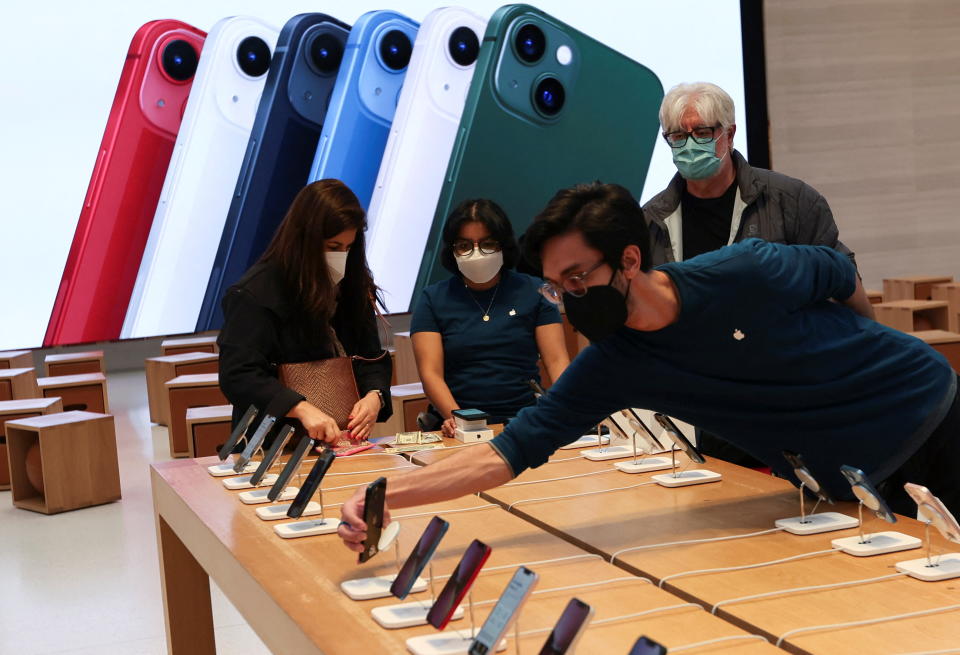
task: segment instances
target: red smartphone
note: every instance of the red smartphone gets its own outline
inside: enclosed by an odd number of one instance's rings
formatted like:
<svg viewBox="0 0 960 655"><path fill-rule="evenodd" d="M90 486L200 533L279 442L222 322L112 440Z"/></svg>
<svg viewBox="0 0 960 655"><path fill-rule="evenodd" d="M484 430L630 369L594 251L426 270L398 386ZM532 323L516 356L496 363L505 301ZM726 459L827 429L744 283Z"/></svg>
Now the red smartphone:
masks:
<svg viewBox="0 0 960 655"><path fill-rule="evenodd" d="M468 547L457 566L428 612L427 617L427 622L438 630L443 630L449 622L451 617L468 592L491 552L491 548L485 544L475 539Z"/></svg>
<svg viewBox="0 0 960 655"><path fill-rule="evenodd" d="M206 33L177 20L158 20L144 24L133 37L112 105L43 343L46 346L118 339L122 327L202 47Z"/></svg>

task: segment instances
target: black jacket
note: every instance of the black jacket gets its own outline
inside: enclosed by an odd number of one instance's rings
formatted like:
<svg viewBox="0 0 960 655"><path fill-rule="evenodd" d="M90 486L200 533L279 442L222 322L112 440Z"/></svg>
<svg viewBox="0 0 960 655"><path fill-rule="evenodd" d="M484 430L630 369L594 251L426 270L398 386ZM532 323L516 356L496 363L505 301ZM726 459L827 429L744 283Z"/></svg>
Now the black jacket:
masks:
<svg viewBox="0 0 960 655"><path fill-rule="evenodd" d="M259 418L266 414L283 418L304 396L281 384L277 376L277 364L314 361L337 356L333 343L323 331L303 329L299 309L280 276L279 268L271 264L257 263L236 284L229 288L222 302L225 320L217 341L220 349L219 368L219 383L224 394L233 405L233 419L234 425L252 403L259 409ZM362 325L350 325L345 317L335 312L331 324L347 354L369 358L376 357L382 353L373 306ZM376 362L354 362L354 371L360 396L379 388L385 403L376 420L383 421L391 416L390 386L392 367L390 357L386 355Z"/></svg>

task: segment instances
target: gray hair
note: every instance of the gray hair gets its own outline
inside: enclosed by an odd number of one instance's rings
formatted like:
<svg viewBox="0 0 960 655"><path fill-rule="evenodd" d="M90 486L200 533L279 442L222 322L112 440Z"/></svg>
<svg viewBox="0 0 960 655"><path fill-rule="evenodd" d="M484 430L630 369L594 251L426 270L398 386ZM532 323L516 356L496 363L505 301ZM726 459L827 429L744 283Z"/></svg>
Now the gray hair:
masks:
<svg viewBox="0 0 960 655"><path fill-rule="evenodd" d="M710 126L719 124L723 129L735 124L734 103L730 95L718 86L709 82L680 83L670 89L663 99L659 114L660 122L664 132L681 130L680 122L684 111L689 107L696 110L705 125Z"/></svg>

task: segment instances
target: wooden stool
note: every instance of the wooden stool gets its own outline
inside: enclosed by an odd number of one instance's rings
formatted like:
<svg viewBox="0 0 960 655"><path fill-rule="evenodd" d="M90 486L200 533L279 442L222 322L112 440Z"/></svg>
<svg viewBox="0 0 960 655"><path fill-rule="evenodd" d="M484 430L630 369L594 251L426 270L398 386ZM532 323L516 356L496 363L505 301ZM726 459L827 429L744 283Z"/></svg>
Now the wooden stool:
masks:
<svg viewBox="0 0 960 655"><path fill-rule="evenodd" d="M943 330L948 329L948 306L946 301L910 300L898 300L880 303L873 306L877 321L892 328L907 332L932 329Z"/></svg>
<svg viewBox="0 0 960 655"><path fill-rule="evenodd" d="M23 368L30 368L34 366L33 357L31 351L27 350L21 350L17 351L10 351L0 352L0 369Z"/></svg>
<svg viewBox="0 0 960 655"><path fill-rule="evenodd" d="M10 490L9 472L5 428L5 422L13 420L17 420L47 414L62 412L62 404L59 398L35 398L35 399L0 401L0 490Z"/></svg>
<svg viewBox="0 0 960 655"><path fill-rule="evenodd" d="M953 282L952 276L907 276L909 277L883 279L883 298L884 302L900 300L932 300L932 287L937 284Z"/></svg>
<svg viewBox="0 0 960 655"><path fill-rule="evenodd" d="M41 396L37 384L35 368L11 368L9 369L0 369L0 401L34 398Z"/></svg>
<svg viewBox="0 0 960 655"><path fill-rule="evenodd" d="M952 282L933 285L931 292L933 300L939 300L948 302L948 329L952 332L960 332L960 283Z"/></svg>
<svg viewBox="0 0 960 655"><path fill-rule="evenodd" d="M395 346L386 346L385 349L388 353L391 360L391 386L396 385L397 383L397 371L396 350Z"/></svg>
<svg viewBox="0 0 960 655"><path fill-rule="evenodd" d="M10 421L6 423L13 504L24 509L49 514L112 502L121 498L114 420L112 415L75 411ZM34 480L43 482L36 488L28 476L28 453L35 444L39 446L40 471L35 471Z"/></svg>
<svg viewBox="0 0 960 655"><path fill-rule="evenodd" d="M188 438L189 458L217 455L220 447L228 440L232 430L232 405L218 405L206 407L194 407L186 410L186 429Z"/></svg>
<svg viewBox="0 0 960 655"><path fill-rule="evenodd" d="M164 383L168 391L170 418L168 425L168 433L171 457L186 457L190 455L189 441L186 426L186 411L194 407L205 407L229 404L218 385L218 374L196 374L179 376Z"/></svg>
<svg viewBox="0 0 960 655"><path fill-rule="evenodd" d="M403 431L414 431L419 430L416 419L418 414L427 408L429 401L426 397L421 382L391 386L391 399L393 410L392 417L385 422L375 424L371 433L372 437L391 436Z"/></svg>
<svg viewBox="0 0 960 655"><path fill-rule="evenodd" d="M960 373L960 334L948 331L940 330L928 330L922 331L909 332L914 336L921 339L939 352L944 355L952 367L956 372Z"/></svg>
<svg viewBox="0 0 960 655"><path fill-rule="evenodd" d="M395 373L396 385L404 385L420 382L419 374L417 369L410 332L394 333L395 363L394 371Z"/></svg>
<svg viewBox="0 0 960 655"><path fill-rule="evenodd" d="M38 378L37 383L42 397L61 397L64 410L69 411L86 411L104 414L109 413L109 404L105 376L101 373L84 374Z"/></svg>
<svg viewBox="0 0 960 655"><path fill-rule="evenodd" d="M102 350L95 351L67 353L63 354L53 354L45 356L45 376L59 376L92 373L104 373L104 355Z"/></svg>
<svg viewBox="0 0 960 655"><path fill-rule="evenodd" d="M193 352L199 352L218 353L218 347L216 342L217 336L199 336L195 337L176 339L168 339L161 342L161 355L164 356Z"/></svg>
<svg viewBox="0 0 960 655"><path fill-rule="evenodd" d="M168 392L163 383L182 375L217 373L219 365L217 353L203 352L191 352L179 354L145 359L145 369L150 421L162 425L169 425L169 415Z"/></svg>
<svg viewBox="0 0 960 655"><path fill-rule="evenodd" d="M868 300L871 304L877 304L883 302L883 292L876 290L865 290Z"/></svg>

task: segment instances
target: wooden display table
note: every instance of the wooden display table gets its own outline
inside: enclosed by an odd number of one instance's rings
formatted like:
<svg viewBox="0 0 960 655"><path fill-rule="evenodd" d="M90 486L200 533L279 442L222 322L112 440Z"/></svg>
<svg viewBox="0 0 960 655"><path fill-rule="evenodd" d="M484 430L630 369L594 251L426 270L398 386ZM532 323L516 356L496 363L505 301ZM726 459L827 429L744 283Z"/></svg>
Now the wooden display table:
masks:
<svg viewBox="0 0 960 655"><path fill-rule="evenodd" d="M8 369L0 369L0 401L34 398L41 395L38 389L35 368L10 368Z"/></svg>
<svg viewBox="0 0 960 655"><path fill-rule="evenodd" d="M186 457L190 455L186 418L186 411L191 408L224 405L229 403L218 386L218 375L216 373L204 374L182 375L163 383L168 392L169 417L168 432L171 457Z"/></svg>
<svg viewBox="0 0 960 655"><path fill-rule="evenodd" d="M418 414L426 409L429 404L420 382L391 386L391 400L393 408L392 416L387 422L375 424L370 436L379 437L393 435L402 431L414 431L418 429L416 419Z"/></svg>
<svg viewBox="0 0 960 655"><path fill-rule="evenodd" d="M219 365L219 357L218 353L200 352L190 352L179 354L145 359L145 370L150 421L162 425L169 425L170 420L168 398L168 392L163 383L182 375L217 373Z"/></svg>
<svg viewBox="0 0 960 655"><path fill-rule="evenodd" d="M937 284L953 282L952 276L909 276L899 278L883 279L883 298L885 302L900 300L932 300L932 287Z"/></svg>
<svg viewBox="0 0 960 655"><path fill-rule="evenodd" d="M34 366L33 356L30 350L19 350L17 351L6 351L0 352L0 369L21 368L30 368Z"/></svg>
<svg viewBox="0 0 960 655"><path fill-rule="evenodd" d="M419 373L417 367L410 332L400 332L394 334L395 362L396 385L405 385L415 383L420 383Z"/></svg>
<svg viewBox="0 0 960 655"><path fill-rule="evenodd" d="M40 378L36 381L42 397L61 397L64 410L69 411L88 411L98 413L109 413L109 406L106 379L102 373L83 374Z"/></svg>
<svg viewBox="0 0 960 655"><path fill-rule="evenodd" d="M38 398L34 399L0 401L0 490L10 490L9 471L5 427L7 421L17 420L47 414L62 412L62 404L59 398Z"/></svg>
<svg viewBox="0 0 960 655"><path fill-rule="evenodd" d="M960 332L960 283L954 282L933 285L931 292L932 299L946 301L948 304L948 329L952 332Z"/></svg>
<svg viewBox="0 0 960 655"><path fill-rule="evenodd" d="M205 407L194 407L186 410L186 429L188 436L189 457L202 457L216 455L219 449L227 440L231 434L232 414L233 406L228 404Z"/></svg>
<svg viewBox="0 0 960 655"><path fill-rule="evenodd" d="M934 329L943 330L948 329L948 305L946 301L915 300L897 300L880 303L873 306L877 321L889 327L906 332Z"/></svg>
<svg viewBox="0 0 960 655"><path fill-rule="evenodd" d="M161 342L161 355L164 356L174 355L191 352L199 352L218 353L218 347L216 342L217 337L214 335L174 339L167 339Z"/></svg>
<svg viewBox="0 0 960 655"><path fill-rule="evenodd" d="M92 373L104 373L104 354L102 350L79 352L47 355L44 360L46 376L59 376Z"/></svg>
<svg viewBox="0 0 960 655"><path fill-rule="evenodd" d="M942 330L929 330L923 331L910 332L910 334L924 341L936 350L945 356L955 371L960 372L960 334Z"/></svg>
<svg viewBox="0 0 960 655"><path fill-rule="evenodd" d="M56 513L111 502L121 498L114 420L113 416L99 413L73 411L7 422L5 427L8 441L13 503L17 507L47 514ZM42 490L30 483L27 471L27 454L31 447L39 442Z"/></svg>

